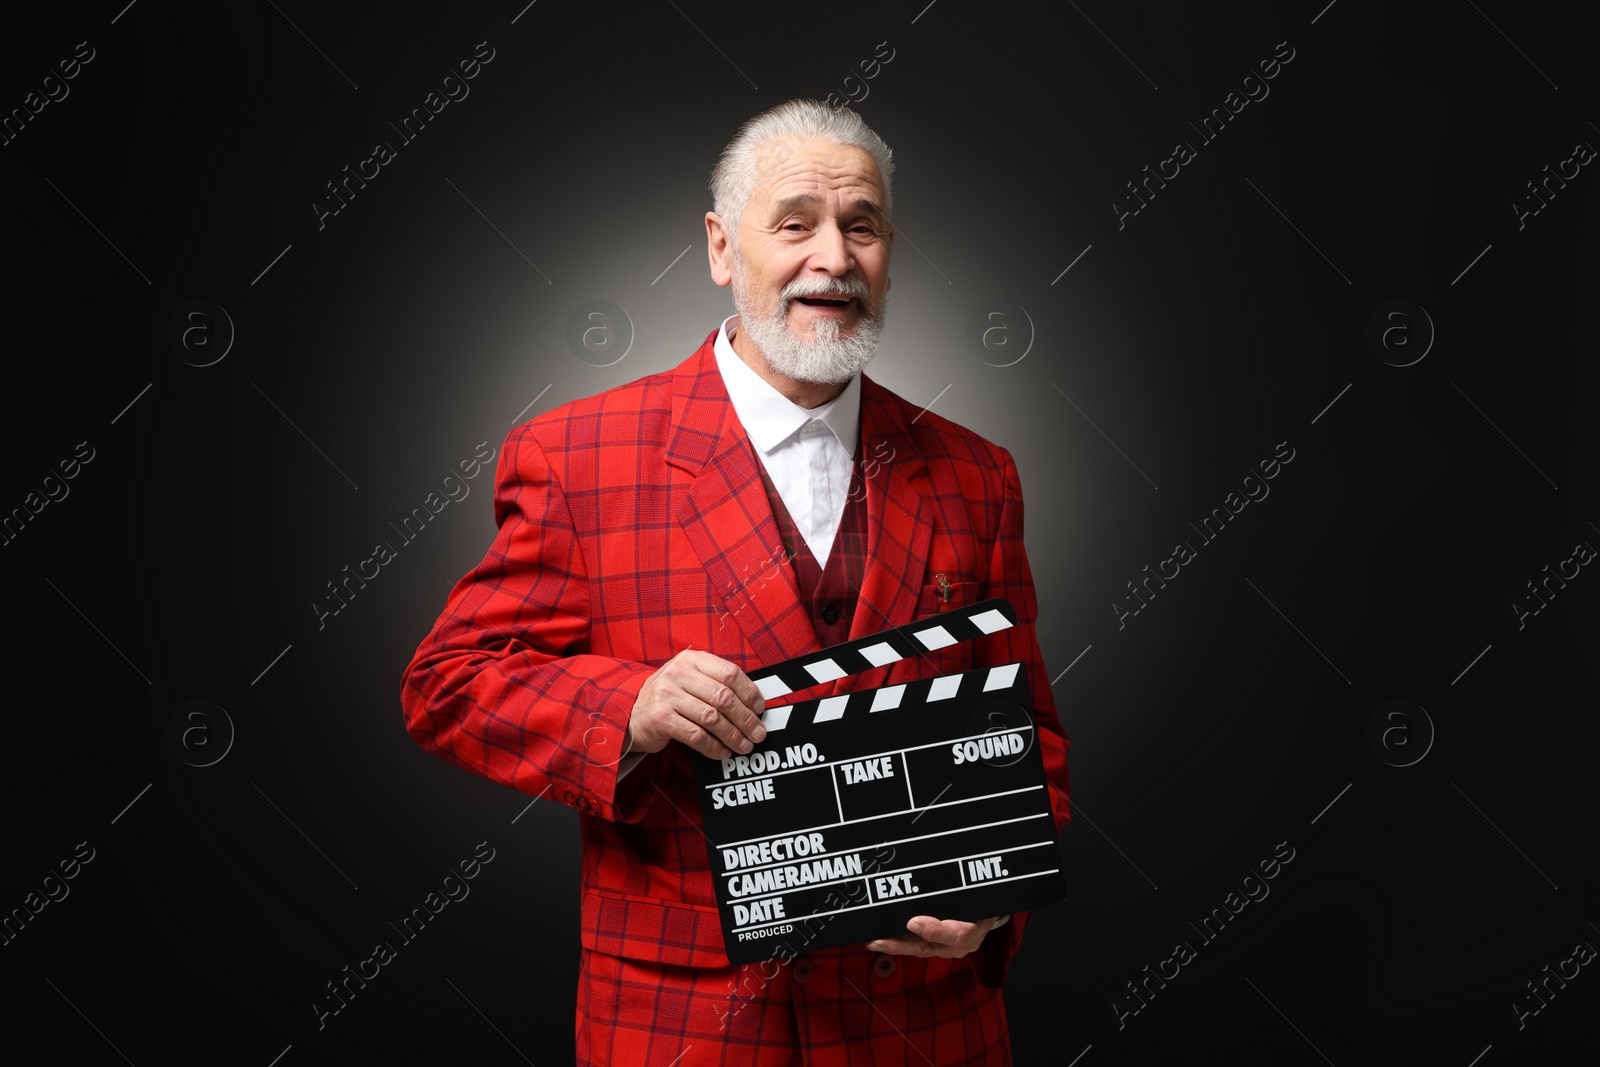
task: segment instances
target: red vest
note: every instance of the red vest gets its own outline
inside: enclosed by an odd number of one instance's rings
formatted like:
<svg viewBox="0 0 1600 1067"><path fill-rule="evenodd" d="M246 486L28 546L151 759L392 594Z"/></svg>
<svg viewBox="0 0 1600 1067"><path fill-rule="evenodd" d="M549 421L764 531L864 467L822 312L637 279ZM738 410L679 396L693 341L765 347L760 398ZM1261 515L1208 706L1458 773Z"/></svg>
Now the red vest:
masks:
<svg viewBox="0 0 1600 1067"><path fill-rule="evenodd" d="M859 463L853 464L846 504L825 567L820 567L779 494L760 456L755 457L786 554L790 557L801 601L809 606L811 620L821 647L826 648L848 640L865 566L865 546L867 535L865 488Z"/></svg>

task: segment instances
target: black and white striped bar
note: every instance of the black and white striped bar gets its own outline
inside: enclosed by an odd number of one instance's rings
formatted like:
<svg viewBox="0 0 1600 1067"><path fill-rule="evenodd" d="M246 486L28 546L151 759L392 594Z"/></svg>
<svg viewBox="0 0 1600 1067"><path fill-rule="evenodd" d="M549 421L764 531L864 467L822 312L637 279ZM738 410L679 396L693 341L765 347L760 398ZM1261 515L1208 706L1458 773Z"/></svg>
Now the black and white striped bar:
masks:
<svg viewBox="0 0 1600 1067"><path fill-rule="evenodd" d="M1006 629L1016 624L1016 612L1004 598L992 598L964 608L955 608L935 616L854 640L747 673L768 702L794 692Z"/></svg>
<svg viewBox="0 0 1600 1067"><path fill-rule="evenodd" d="M769 734L788 728L791 724L802 725L832 721L902 708L917 708L943 701L964 698L968 700L986 692L1011 690L1023 666L1017 662L990 668L983 668L958 674L920 679L901 684L837 695L812 701L766 709L761 722Z"/></svg>

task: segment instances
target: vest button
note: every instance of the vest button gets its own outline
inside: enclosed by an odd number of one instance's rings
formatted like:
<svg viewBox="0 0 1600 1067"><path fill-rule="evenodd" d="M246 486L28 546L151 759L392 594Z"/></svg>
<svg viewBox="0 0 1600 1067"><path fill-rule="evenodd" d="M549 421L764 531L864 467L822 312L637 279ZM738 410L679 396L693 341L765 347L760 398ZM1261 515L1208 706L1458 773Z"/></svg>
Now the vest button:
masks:
<svg viewBox="0 0 1600 1067"><path fill-rule="evenodd" d="M835 623L841 614L835 605L829 604L823 610L821 614L825 622L829 624Z"/></svg>
<svg viewBox="0 0 1600 1067"><path fill-rule="evenodd" d="M802 954L794 960L791 973L794 980L803 983L811 977L814 969L814 962L808 954Z"/></svg>
<svg viewBox="0 0 1600 1067"><path fill-rule="evenodd" d="M886 978L894 974L897 968L897 961L893 955L884 953L879 955L873 960L872 969L877 976Z"/></svg>

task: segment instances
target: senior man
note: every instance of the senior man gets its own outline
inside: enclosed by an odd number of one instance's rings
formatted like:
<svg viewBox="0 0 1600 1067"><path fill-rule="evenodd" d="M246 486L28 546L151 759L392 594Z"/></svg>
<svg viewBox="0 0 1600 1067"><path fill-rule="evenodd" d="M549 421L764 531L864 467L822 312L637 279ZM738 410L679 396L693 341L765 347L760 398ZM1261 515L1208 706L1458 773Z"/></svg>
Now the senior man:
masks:
<svg viewBox="0 0 1600 1067"><path fill-rule="evenodd" d="M764 701L746 671L995 596L1014 605L1018 626L789 695L787 703L1019 660L1025 662L1056 829L1068 820L1067 746L1035 635L1036 600L1023 538L1023 503L1017 469L1007 450L883 387L861 373L878 348L890 283L892 153L854 111L792 99L742 124L715 167L705 222L712 281L732 288L735 311L679 366L559 407L513 429L500 456L494 505L499 532L483 561L460 582L403 676L402 699L409 733L426 751L532 796L550 795L581 813L582 895L576 1030L579 1063L678 1065L1010 1064L1002 983L1030 913L968 921L932 914L914 917L896 937L733 967L725 955L690 752L721 760L762 741Z"/></svg>

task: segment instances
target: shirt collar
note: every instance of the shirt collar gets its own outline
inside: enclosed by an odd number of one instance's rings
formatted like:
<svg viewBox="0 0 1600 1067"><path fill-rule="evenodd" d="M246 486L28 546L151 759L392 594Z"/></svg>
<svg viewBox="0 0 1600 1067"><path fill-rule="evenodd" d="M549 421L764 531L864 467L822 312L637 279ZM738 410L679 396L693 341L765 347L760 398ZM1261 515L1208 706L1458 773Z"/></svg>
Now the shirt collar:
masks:
<svg viewBox="0 0 1600 1067"><path fill-rule="evenodd" d="M714 343L714 351L725 386L738 418L756 447L764 453L769 453L796 432L811 418L826 424L850 455L854 454L859 424L860 404L860 373L855 374L838 397L816 408L807 409L795 404L748 366L732 347L727 326L738 316L734 315L724 320Z"/></svg>

